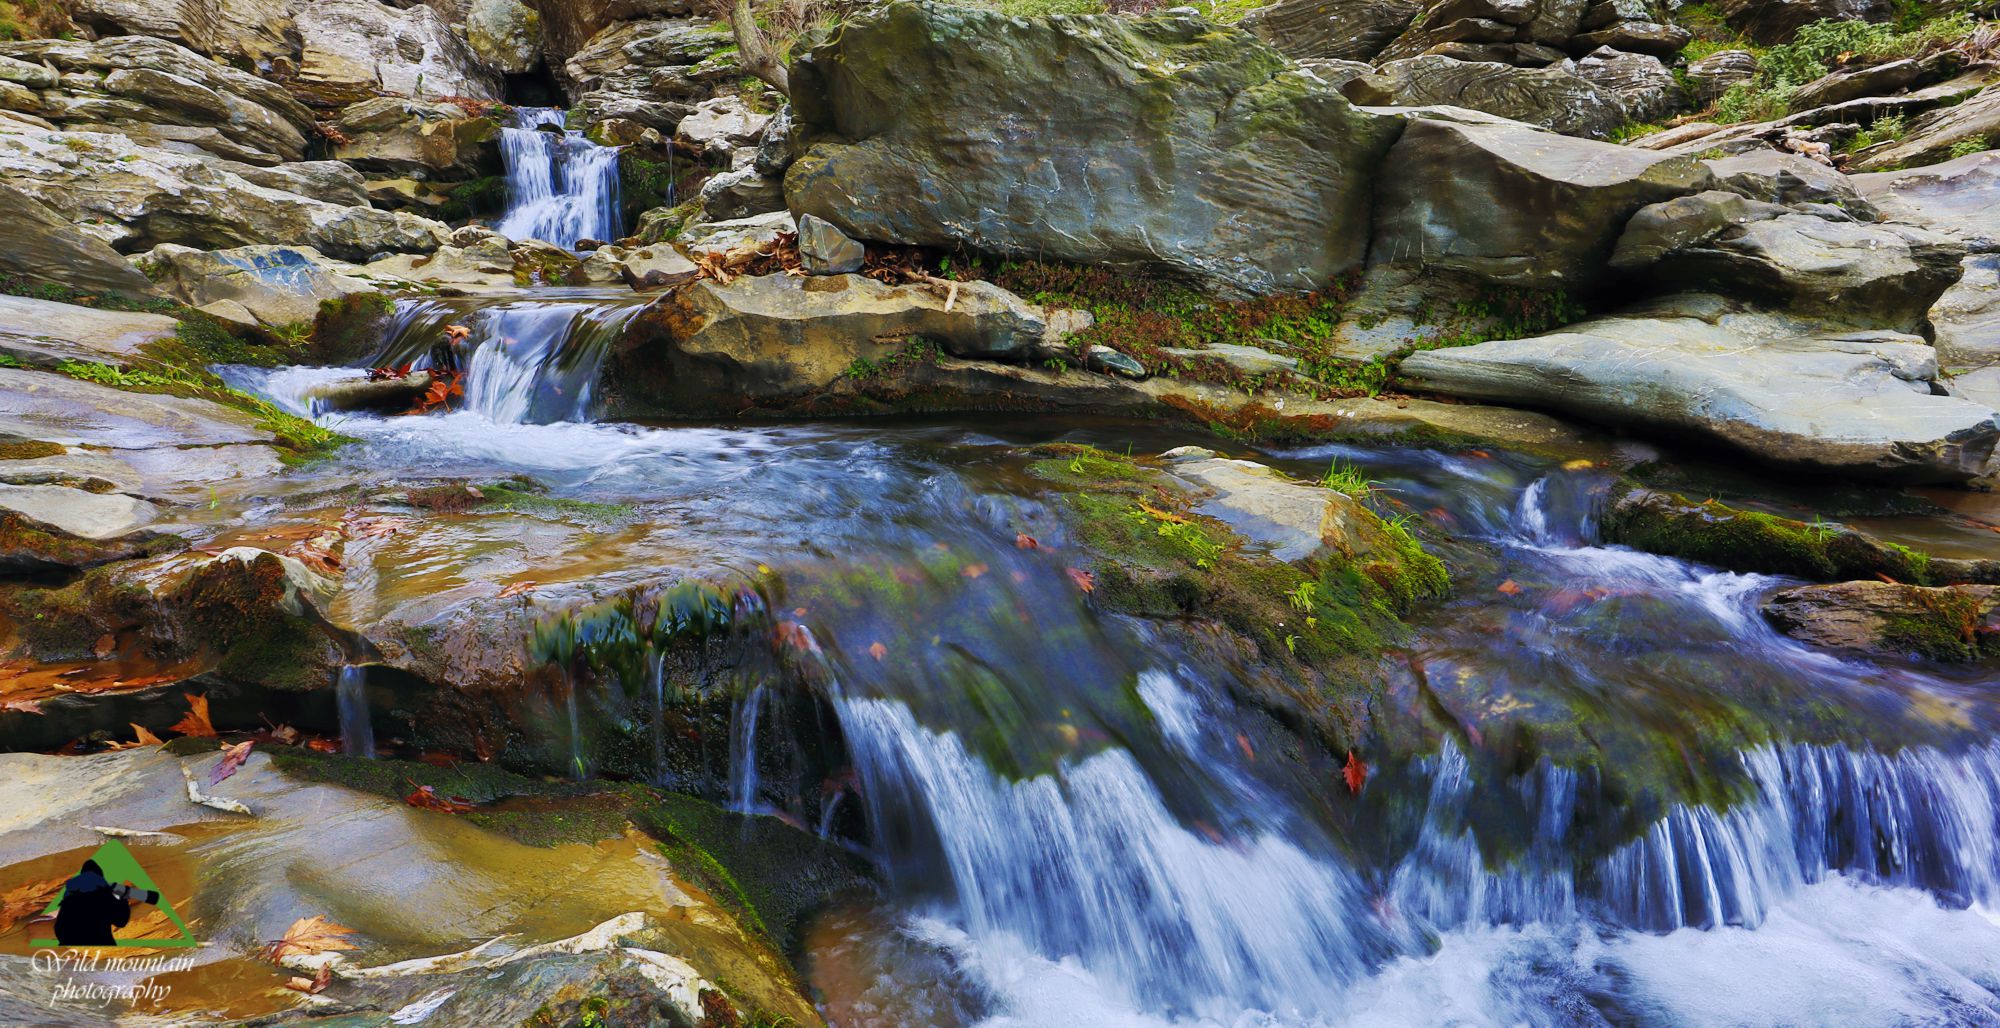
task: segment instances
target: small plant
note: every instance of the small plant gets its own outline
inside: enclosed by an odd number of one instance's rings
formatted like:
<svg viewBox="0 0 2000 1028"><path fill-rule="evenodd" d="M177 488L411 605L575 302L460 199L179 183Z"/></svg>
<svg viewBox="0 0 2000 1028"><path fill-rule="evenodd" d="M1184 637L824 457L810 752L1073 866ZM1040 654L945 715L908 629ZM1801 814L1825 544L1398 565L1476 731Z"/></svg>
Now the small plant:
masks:
<svg viewBox="0 0 2000 1028"><path fill-rule="evenodd" d="M1956 159L1987 151L1993 148L1986 137L1980 136L1966 139L1953 144L1949 151L1949 159Z"/></svg>
<svg viewBox="0 0 2000 1028"><path fill-rule="evenodd" d="M1359 467L1336 458L1320 481L1321 486L1343 493L1358 499L1364 498L1371 492L1372 484Z"/></svg>
<svg viewBox="0 0 2000 1028"><path fill-rule="evenodd" d="M1319 590L1318 581L1306 580L1301 582L1285 595L1293 608L1301 613L1309 614L1314 611Z"/></svg>

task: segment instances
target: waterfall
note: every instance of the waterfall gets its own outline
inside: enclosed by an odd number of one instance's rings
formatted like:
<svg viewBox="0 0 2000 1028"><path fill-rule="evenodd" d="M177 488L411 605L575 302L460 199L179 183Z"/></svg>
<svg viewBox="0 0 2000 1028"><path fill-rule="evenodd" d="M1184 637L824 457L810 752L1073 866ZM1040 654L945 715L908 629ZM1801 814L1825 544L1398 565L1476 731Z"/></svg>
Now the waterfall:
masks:
<svg viewBox="0 0 2000 1028"><path fill-rule="evenodd" d="M751 689L734 713L730 752L730 808L743 813L755 812L759 783L756 745L757 727L763 703L764 688L760 685Z"/></svg>
<svg viewBox="0 0 2000 1028"><path fill-rule="evenodd" d="M616 302L597 298L556 296L540 299L477 303L429 299L398 301L398 314L385 349L368 362L373 366L427 365L446 324L461 323L471 330L462 359L464 395L457 409L473 412L496 424L543 424L590 421L594 418L600 366L629 321L644 309L643 301Z"/></svg>
<svg viewBox="0 0 2000 1028"><path fill-rule="evenodd" d="M1106 986L1133 990L1129 999L1146 1008L1196 1013L1255 1008L1294 1016L1332 1009L1343 986L1363 973L1374 950L1356 881L1341 865L1308 852L1292 839L1267 831L1227 841L1182 826L1129 751L1110 748L1063 766L1058 773L1012 782L994 773L953 734L927 730L898 700L842 699L837 704L878 839L908 834L896 821L907 818L936 839L959 919L970 936L1001 947L1023 943L1051 959L1076 959Z"/></svg>
<svg viewBox="0 0 2000 1028"><path fill-rule="evenodd" d="M622 236L617 148L597 146L577 131L549 131L564 125L565 112L553 109L517 108L515 126L503 128L502 151L509 188L509 208L495 229L511 239L538 239L572 250L580 239L613 240Z"/></svg>
<svg viewBox="0 0 2000 1028"><path fill-rule="evenodd" d="M365 693L365 671L361 667L349 665L340 668L336 681L336 702L343 752L352 756L371 757L375 755L374 735L371 715Z"/></svg>

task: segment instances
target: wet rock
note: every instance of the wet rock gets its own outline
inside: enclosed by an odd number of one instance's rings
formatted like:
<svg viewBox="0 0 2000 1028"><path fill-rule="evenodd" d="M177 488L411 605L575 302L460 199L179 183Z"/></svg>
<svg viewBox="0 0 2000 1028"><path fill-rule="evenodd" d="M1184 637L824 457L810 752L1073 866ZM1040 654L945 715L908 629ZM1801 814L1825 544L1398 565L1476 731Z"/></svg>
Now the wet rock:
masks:
<svg viewBox="0 0 2000 1028"><path fill-rule="evenodd" d="M161 315L106 310L0 294L0 350L26 364L50 367L68 360L123 364L147 344L171 337L178 328L177 320Z"/></svg>
<svg viewBox="0 0 2000 1028"><path fill-rule="evenodd" d="M421 4L401 9L367 0L318 0L295 7L294 14L303 45L298 83L301 90L329 103L349 103L386 92L415 98L455 96L486 100L502 99L501 82L433 8Z"/></svg>
<svg viewBox="0 0 2000 1028"><path fill-rule="evenodd" d="M1196 510L1228 524L1238 535L1265 548L1278 560L1297 561L1330 550L1350 557L1377 554L1386 548L1377 520L1354 498L1334 490L1297 482L1269 467L1249 461L1222 458L1200 447L1187 447L1164 454L1170 474L1188 484L1197 493Z"/></svg>
<svg viewBox="0 0 2000 1028"><path fill-rule="evenodd" d="M2000 151L1978 153L1924 168L1852 176L1851 181L1865 199L1874 205L1884 219L1911 224L1965 240L1970 247L1980 251L2000 251Z"/></svg>
<svg viewBox="0 0 2000 1028"><path fill-rule="evenodd" d="M1418 106L1445 104L1472 109L1570 135L1601 137L1628 120L1623 102L1616 93L1581 77L1573 66L1559 65L1533 69L1432 55L1389 61L1372 74L1346 83L1341 90L1357 104L1381 106Z"/></svg>
<svg viewBox="0 0 2000 1028"><path fill-rule="evenodd" d="M8 226L8 244L0 247L0 272L31 282L51 282L86 292L121 292L127 296L154 296L158 290L103 241L78 231L73 224L31 196L8 186L0 186L0 221Z"/></svg>
<svg viewBox="0 0 2000 1028"><path fill-rule="evenodd" d="M1857 581L1826 585L1812 585L1782 590L1763 602L1765 616L1789 635L1821 646L1959 661L2000 655L2000 587L1962 585L1933 588L1873 581Z"/></svg>
<svg viewBox="0 0 2000 1028"><path fill-rule="evenodd" d="M158 394L128 392L62 375L0 367L0 434L21 438L44 440L66 446L81 446L118 451L218 447L234 444L274 442L273 434L257 427L249 415L202 400Z"/></svg>
<svg viewBox="0 0 2000 1028"><path fill-rule="evenodd" d="M1418 0L1282 0L1246 13L1240 24L1292 58L1300 60L1325 59L1362 62L1374 59L1408 27L1424 5Z"/></svg>
<svg viewBox="0 0 2000 1028"><path fill-rule="evenodd" d="M1667 286L1770 299L1801 311L1837 311L1842 322L1856 327L1914 331L1935 298L1958 277L1964 247L1944 236L1910 226L1832 221L1749 202L1732 193L1708 192L1644 209L1635 215L1615 255L1613 264Z"/></svg>
<svg viewBox="0 0 2000 1028"><path fill-rule="evenodd" d="M1673 74L1657 57L1620 51L1609 47L1601 47L1577 62L1577 75L1585 81L1616 96L1623 106L1628 121L1657 122L1680 110L1686 104L1682 88Z"/></svg>
<svg viewBox="0 0 2000 1028"><path fill-rule="evenodd" d="M131 557L157 549L163 541L162 534L148 530L159 518L159 510L148 502L116 493L99 493L56 485L0 485L0 573L37 572L53 568L76 569Z"/></svg>
<svg viewBox="0 0 2000 1028"><path fill-rule="evenodd" d="M711 221L734 220L786 210L783 179L764 175L753 166L719 173L711 177L704 183L698 196L703 217Z"/></svg>
<svg viewBox="0 0 2000 1028"><path fill-rule="evenodd" d="M504 238L466 246L442 246L434 253L422 255L398 255L370 262L364 271L378 282L368 288L393 287L394 280L487 289L507 289L517 285L517 263Z"/></svg>
<svg viewBox="0 0 2000 1028"><path fill-rule="evenodd" d="M1449 121L1427 116L1413 119L1387 159L1392 171L1379 182L1373 262L1461 272L1491 282L1542 288L1582 288L1602 274L1624 220L1644 206L1706 188L1713 175L1695 160L1557 135L1513 122Z"/></svg>
<svg viewBox="0 0 2000 1028"><path fill-rule="evenodd" d="M1673 493L1639 488L1615 489L1602 517L1600 529L1605 542L1749 574L1782 575L1824 582L1882 575L1907 582L2000 580L2000 565L1983 566L1978 562L1946 561L1885 544L1872 537L1837 524L1820 521L1808 523L1759 511L1732 508L1713 499L1697 502Z"/></svg>
<svg viewBox="0 0 2000 1028"><path fill-rule="evenodd" d="M793 112L810 146L786 174L786 194L795 212L822 217L855 239L951 247L1177 273L1235 293L1310 289L1358 263L1364 254L1369 177L1395 131L1394 119L1354 110L1339 94L1248 34L1180 14L1026 20L973 9L895 4L848 22L840 34L794 62ZM983 41L971 62L961 40ZM922 103L884 102L884 97L914 96Z"/></svg>
<svg viewBox="0 0 2000 1028"><path fill-rule="evenodd" d="M798 245L801 262L808 274L823 275L849 274L860 270L865 258L865 248L834 226L824 220L809 214L798 219Z"/></svg>
<svg viewBox="0 0 2000 1028"><path fill-rule="evenodd" d="M1929 311L1927 319L1930 326L1939 364L1948 371L1956 372L2000 365L2000 254L1981 254L1964 259L1960 280L1945 291Z"/></svg>
<svg viewBox="0 0 2000 1028"><path fill-rule="evenodd" d="M601 146L622 146L645 145L657 149L665 146L665 140L657 130L634 120L613 117L592 123L584 130L586 138Z"/></svg>
<svg viewBox="0 0 2000 1028"><path fill-rule="evenodd" d="M1822 20L1853 21L1884 21L1893 14L1891 5L1884 0L1720 0L1716 9L1731 26L1745 33L1755 42L1766 45L1789 42L1801 27Z"/></svg>
<svg viewBox="0 0 2000 1028"><path fill-rule="evenodd" d="M1149 373L1138 360L1111 347L1102 345L1091 345L1085 353L1084 363L1088 369L1105 374L1117 375L1128 379L1141 380L1149 377Z"/></svg>
<svg viewBox="0 0 2000 1028"><path fill-rule="evenodd" d="M542 60L544 46L541 16L537 10L517 0L471 0L465 23L465 36L473 51L491 67L503 73L518 74L533 70Z"/></svg>
<svg viewBox="0 0 2000 1028"><path fill-rule="evenodd" d="M789 212L781 210L742 219L708 222L683 228L674 238L673 247L690 256L705 254L719 256L740 248L752 248L774 242L783 234L797 234L798 226Z"/></svg>
<svg viewBox="0 0 2000 1028"><path fill-rule="evenodd" d="M136 260L164 290L192 306L203 306L226 300L239 303L264 325L288 325L313 322L322 301L379 289L380 285L354 276L363 273L357 267L330 260L311 247L252 246L206 252L176 245L161 245Z"/></svg>
<svg viewBox="0 0 2000 1028"><path fill-rule="evenodd" d="M1963 481L1980 476L2000 438L2000 419L1990 407L1934 393L1938 367L1934 352L1921 338L1888 332L1830 333L1824 328L1710 298L1678 297L1623 314L1582 323L1550 335L1413 354L1400 370L1416 386L1455 396L1532 405L1615 425L1629 425L1726 444L1773 464L1884 481Z"/></svg>
<svg viewBox="0 0 2000 1028"><path fill-rule="evenodd" d="M360 377L321 384L308 391L307 396L333 410L366 410L396 412L408 410L430 388L432 377L428 371L417 371L398 378L371 379Z"/></svg>

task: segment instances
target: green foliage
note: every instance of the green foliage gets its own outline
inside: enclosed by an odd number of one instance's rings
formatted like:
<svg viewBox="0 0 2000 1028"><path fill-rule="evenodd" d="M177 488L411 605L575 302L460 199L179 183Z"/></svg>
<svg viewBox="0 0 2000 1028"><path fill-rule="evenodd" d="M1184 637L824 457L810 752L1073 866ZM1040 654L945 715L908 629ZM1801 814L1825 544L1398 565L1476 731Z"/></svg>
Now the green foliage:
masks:
<svg viewBox="0 0 2000 1028"><path fill-rule="evenodd" d="M1655 123L1628 122L1613 129L1609 138L1610 142L1622 144L1664 131L1666 126Z"/></svg>
<svg viewBox="0 0 2000 1028"><path fill-rule="evenodd" d="M1858 132L1844 144L1843 151L1854 152L1885 142L1899 140L1907 132L1907 120L1902 114L1892 114L1876 118L1872 124Z"/></svg>
<svg viewBox="0 0 2000 1028"><path fill-rule="evenodd" d="M1321 486L1341 492L1358 499L1366 498L1372 492L1372 484L1361 468L1336 458L1320 481Z"/></svg>
<svg viewBox="0 0 2000 1028"><path fill-rule="evenodd" d="M627 148L619 157L621 200L628 223L640 214L656 208L668 207L694 200L704 182L716 169L698 160L667 155L665 160L657 160L632 148Z"/></svg>
<svg viewBox="0 0 2000 1028"><path fill-rule="evenodd" d="M447 222L462 221L476 217L499 213L505 209L508 199L508 188L505 176L487 176L447 187L443 190L448 201L431 212L434 217Z"/></svg>
<svg viewBox="0 0 2000 1028"><path fill-rule="evenodd" d="M1859 66L1912 57L1940 50L1971 35L1979 27L1970 15L1962 12L1930 19L1904 29L1893 23L1823 20L1802 27L1791 42L1758 51L1758 70L1752 78L1732 86L1718 101L1713 112L1716 120L1724 123L1769 120L1786 114L1795 91L1843 65Z"/></svg>
<svg viewBox="0 0 2000 1028"><path fill-rule="evenodd" d="M351 441L347 437L283 411L261 399L226 386L211 373L163 364L149 370L125 369L94 362L65 361L55 369L72 377L124 390L198 398L210 401L251 414L258 427L275 435L278 444L291 451L291 460L318 458Z"/></svg>
<svg viewBox="0 0 2000 1028"><path fill-rule="evenodd" d="M1953 144L1948 153L1948 159L1956 159L1987 151L1993 148L1989 138L1984 136L1965 139Z"/></svg>
<svg viewBox="0 0 2000 1028"><path fill-rule="evenodd" d="M922 364L934 364L944 355L936 343L920 338L901 351L877 361L858 357L842 374L845 378L856 381L867 381L879 378L901 368Z"/></svg>

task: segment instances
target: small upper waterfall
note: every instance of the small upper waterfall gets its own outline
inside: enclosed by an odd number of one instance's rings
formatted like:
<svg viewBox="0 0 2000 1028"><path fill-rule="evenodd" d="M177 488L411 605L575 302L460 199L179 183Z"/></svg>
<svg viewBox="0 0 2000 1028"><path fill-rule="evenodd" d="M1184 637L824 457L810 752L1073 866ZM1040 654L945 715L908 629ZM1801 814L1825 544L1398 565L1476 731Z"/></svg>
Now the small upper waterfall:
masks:
<svg viewBox="0 0 2000 1028"><path fill-rule="evenodd" d="M578 131L562 130L566 114L558 109L518 108L516 126L503 129L502 149L509 187L509 206L496 230L512 239L538 239L572 250L581 239L612 240L622 235L617 148L597 146Z"/></svg>

